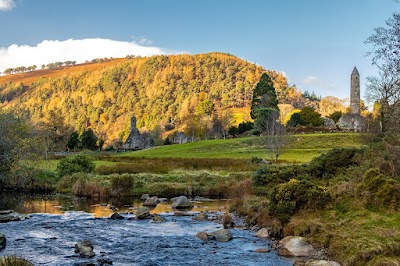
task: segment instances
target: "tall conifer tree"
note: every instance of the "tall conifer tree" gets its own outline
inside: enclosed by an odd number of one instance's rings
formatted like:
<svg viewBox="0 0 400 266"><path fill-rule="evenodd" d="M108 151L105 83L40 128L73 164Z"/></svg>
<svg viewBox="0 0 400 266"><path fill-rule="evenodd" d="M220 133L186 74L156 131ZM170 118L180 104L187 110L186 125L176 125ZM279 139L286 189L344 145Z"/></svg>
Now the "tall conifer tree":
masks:
<svg viewBox="0 0 400 266"><path fill-rule="evenodd" d="M252 119L256 119L257 115L259 109L264 108L270 108L275 109L279 111L277 98L275 89L272 81L268 74L264 73L261 77L253 92L253 95L251 107L251 112L250 114Z"/></svg>

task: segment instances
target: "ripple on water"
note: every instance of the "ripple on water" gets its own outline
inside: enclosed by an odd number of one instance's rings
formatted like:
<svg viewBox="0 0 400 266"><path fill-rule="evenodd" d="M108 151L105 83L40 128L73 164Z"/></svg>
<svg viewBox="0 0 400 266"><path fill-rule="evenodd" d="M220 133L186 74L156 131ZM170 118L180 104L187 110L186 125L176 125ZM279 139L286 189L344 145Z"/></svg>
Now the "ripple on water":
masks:
<svg viewBox="0 0 400 266"><path fill-rule="evenodd" d="M112 260L114 265L257 265L268 265L281 266L294 264L291 260L279 257L275 251L262 254L253 252L256 248L267 247L268 241L257 239L254 232L236 229L231 229L234 239L228 243L202 242L194 236L201 231L209 232L220 229L221 225L211 222L193 222L191 217L177 217L169 215L165 215L167 222L159 224L152 223L148 220L123 220L95 219L93 214L82 212L67 212L63 215L34 214L29 220L4 224L0 224L0 232L6 233L7 241L7 248L0 251L0 255L17 255L27 258L36 264L45 265L72 265L83 262L95 262L100 258L107 258ZM92 259L86 259L76 256L74 252L74 244L83 239L91 239L94 245L96 256Z"/></svg>

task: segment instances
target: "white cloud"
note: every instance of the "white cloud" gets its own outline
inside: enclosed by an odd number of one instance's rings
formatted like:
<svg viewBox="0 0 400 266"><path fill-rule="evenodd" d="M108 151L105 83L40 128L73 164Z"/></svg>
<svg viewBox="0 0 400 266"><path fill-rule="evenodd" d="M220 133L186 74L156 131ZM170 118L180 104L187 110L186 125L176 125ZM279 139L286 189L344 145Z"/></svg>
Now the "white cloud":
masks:
<svg viewBox="0 0 400 266"><path fill-rule="evenodd" d="M303 79L301 83L300 82L300 86L303 92L306 90L310 91L314 91L318 96L320 95L324 97L325 96L334 95L337 97L346 97L343 93L343 91L340 86L334 82L324 80L316 76L310 75Z"/></svg>
<svg viewBox="0 0 400 266"><path fill-rule="evenodd" d="M322 87L324 86L324 82L317 77L315 76L308 76L303 80L303 84L308 86L315 87Z"/></svg>
<svg viewBox="0 0 400 266"><path fill-rule="evenodd" d="M106 39L85 39L79 40L69 39L64 41L52 40L45 40L35 46L19 45L14 44L8 47L0 48L0 71L4 71L5 69L14 67L36 65L39 67L40 65L59 61L75 61L78 63L97 58L112 57L116 58L128 55L147 56L176 53L178 52L152 46L144 46L134 42L125 42Z"/></svg>
<svg viewBox="0 0 400 266"><path fill-rule="evenodd" d="M8 11L12 9L16 6L14 1L12 0L0 0L0 11Z"/></svg>

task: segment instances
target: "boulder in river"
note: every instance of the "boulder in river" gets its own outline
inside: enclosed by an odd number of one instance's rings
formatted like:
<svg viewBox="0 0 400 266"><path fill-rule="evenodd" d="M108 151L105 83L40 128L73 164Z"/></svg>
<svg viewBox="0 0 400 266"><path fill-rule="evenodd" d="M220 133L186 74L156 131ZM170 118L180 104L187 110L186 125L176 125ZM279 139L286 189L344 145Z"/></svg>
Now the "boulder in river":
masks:
<svg viewBox="0 0 400 266"><path fill-rule="evenodd" d="M134 211L134 215L135 214L137 219L141 220L145 219L150 218L150 214L148 209L144 207L142 208L138 208L138 209Z"/></svg>
<svg viewBox="0 0 400 266"><path fill-rule="evenodd" d="M186 196L180 196L173 202L172 207L174 209L188 209L193 207L192 203L189 200Z"/></svg>
<svg viewBox="0 0 400 266"><path fill-rule="evenodd" d="M117 212L116 212L114 213L110 216L111 221L112 220L121 220L125 218L122 216Z"/></svg>
<svg viewBox="0 0 400 266"><path fill-rule="evenodd" d="M3 210L5 211L0 211L0 223L5 223L15 221L22 221L29 218L29 216L27 215L17 213L12 210Z"/></svg>
<svg viewBox="0 0 400 266"><path fill-rule="evenodd" d="M209 239L214 239L219 242L227 242L233 239L232 235L228 229L222 229L218 230L209 234Z"/></svg>
<svg viewBox="0 0 400 266"><path fill-rule="evenodd" d="M158 215L154 215L152 221L152 223L161 223L166 222L166 218L162 216Z"/></svg>
<svg viewBox="0 0 400 266"><path fill-rule="evenodd" d="M150 194L143 194L140 199L142 202L143 200L143 202L147 200L147 198L151 197L148 195Z"/></svg>
<svg viewBox="0 0 400 266"><path fill-rule="evenodd" d="M308 243L306 238L302 237L290 236L286 236L288 237L283 238L279 243L280 246L278 251L280 256L299 257L307 257L312 256L315 252L315 248L314 250L313 246Z"/></svg>
<svg viewBox="0 0 400 266"><path fill-rule="evenodd" d="M260 238L268 238L270 237L269 232L270 231L266 228L261 228L261 229L257 231L256 236Z"/></svg>
<svg viewBox="0 0 400 266"><path fill-rule="evenodd" d="M193 220L200 221L204 221L208 220L208 215L206 211L205 213L201 213L197 215L194 217L193 216Z"/></svg>
<svg viewBox="0 0 400 266"><path fill-rule="evenodd" d="M107 265L113 265L113 262L109 259L105 258L101 258L97 260L98 264L98 265L102 266Z"/></svg>
<svg viewBox="0 0 400 266"><path fill-rule="evenodd" d="M221 219L221 221L223 225L224 229L233 228L235 225L233 221L232 215L228 213L224 213Z"/></svg>
<svg viewBox="0 0 400 266"><path fill-rule="evenodd" d="M198 233L197 232L196 237L202 240L207 242L209 239L209 235L204 231Z"/></svg>
<svg viewBox="0 0 400 266"><path fill-rule="evenodd" d="M6 244L6 238L4 234L0 233L0 250L5 248Z"/></svg>
<svg viewBox="0 0 400 266"><path fill-rule="evenodd" d="M342 266L338 263L333 261L325 260L313 260L315 259L307 260L303 260L299 259L295 261L294 266Z"/></svg>
<svg viewBox="0 0 400 266"><path fill-rule="evenodd" d="M158 198L155 196L151 197L148 197L143 204L143 206L154 207L156 207L158 202L157 203Z"/></svg>
<svg viewBox="0 0 400 266"><path fill-rule="evenodd" d="M253 252L260 253L269 253L270 251L270 249L268 248L259 248L257 249Z"/></svg>
<svg viewBox="0 0 400 266"><path fill-rule="evenodd" d="M89 240L85 240L78 242L75 246L75 253L79 253L81 257L85 257L90 258L96 255L95 254L93 251L93 245L91 241Z"/></svg>

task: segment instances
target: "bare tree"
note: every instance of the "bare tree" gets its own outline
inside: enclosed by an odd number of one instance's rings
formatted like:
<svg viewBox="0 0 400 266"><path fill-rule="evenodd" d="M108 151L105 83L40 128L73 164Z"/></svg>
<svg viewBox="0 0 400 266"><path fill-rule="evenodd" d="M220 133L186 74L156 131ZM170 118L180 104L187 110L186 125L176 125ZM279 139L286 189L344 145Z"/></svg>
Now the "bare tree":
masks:
<svg viewBox="0 0 400 266"><path fill-rule="evenodd" d="M288 142L285 126L279 123L279 113L276 109L268 108L263 108L258 111L257 119L255 125L256 128L262 132L261 136L264 140L265 145L269 153L271 158L274 162L278 162L278 157L280 156L285 146Z"/></svg>
<svg viewBox="0 0 400 266"><path fill-rule="evenodd" d="M379 72L379 76L371 77L367 77L367 98L369 102L375 102L379 103L380 107L379 113L380 117L380 131L384 134L388 134L393 133L399 130L400 118L400 78L398 74L387 69Z"/></svg>
<svg viewBox="0 0 400 266"><path fill-rule="evenodd" d="M394 13L386 22L386 27L379 27L374 30L374 34L369 37L365 43L373 46L372 50L367 55L373 55L372 64L378 67L380 71L378 77L367 77L367 97L370 102L376 102L380 104L380 114L381 132L384 134L392 133L394 131L399 131L400 101L400 13Z"/></svg>

